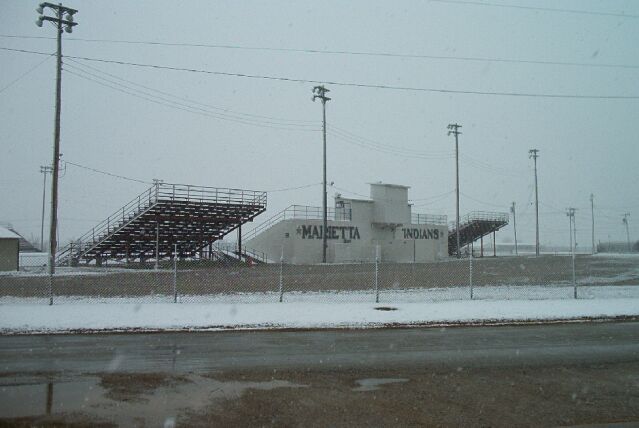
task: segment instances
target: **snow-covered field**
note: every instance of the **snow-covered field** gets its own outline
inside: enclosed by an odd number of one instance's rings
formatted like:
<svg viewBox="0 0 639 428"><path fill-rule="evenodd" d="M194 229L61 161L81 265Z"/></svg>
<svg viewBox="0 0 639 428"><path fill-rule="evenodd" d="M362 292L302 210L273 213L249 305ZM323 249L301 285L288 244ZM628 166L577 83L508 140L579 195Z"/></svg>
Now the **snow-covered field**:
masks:
<svg viewBox="0 0 639 428"><path fill-rule="evenodd" d="M177 303L173 303L172 286L164 280L173 278L169 271L160 272L167 277L158 279L147 271L129 271L115 267L96 269L60 268L57 275L72 278L73 283L54 289L54 304L50 307L41 274L27 273L12 274L2 277L7 285L16 287L17 293L0 297L0 333L90 331L273 328L377 327L392 324L429 324L542 321L629 316L639 316L639 256L635 254L595 255L592 260L605 261L588 265L577 278L577 300L570 280L559 274L552 279L552 269L564 269L561 264L549 267L548 282L543 275L546 264L556 262L554 258L538 261L537 274L531 273L525 259L494 260L482 261L484 280L487 275L499 285L479 285L472 289L464 283L467 275L459 275L459 286L442 286L433 280L434 287L411 288L400 281L379 281L384 285L377 294L373 287L364 290L349 281L361 279L353 272L346 270L330 285L340 289L323 290L311 281L296 283L300 278L321 280L321 268L309 276L305 270L300 277L286 275L282 294L273 288L258 292L258 286L250 275L243 279L250 282L243 292L223 292L235 285L243 285L231 272L219 282L217 276L199 278L199 270L181 272ZM274 279L271 271L255 270L254 277ZM457 265L452 260L443 274L453 274ZM139 290L135 288L138 280L148 282L147 287ZM96 278L114 278L111 282L95 283ZM86 276L89 286L84 289L81 276ZM189 273L196 286L183 279ZM381 306L394 308L387 311L375 310ZM224 280L237 282L224 287ZM507 269L521 264L525 269ZM298 291L312 286L315 291ZM19 297L37 294L41 297ZM179 292L188 289L192 294ZM126 271L126 276L115 275ZM29 275L35 279L30 284Z"/></svg>
<svg viewBox="0 0 639 428"><path fill-rule="evenodd" d="M424 324L541 321L639 316L639 286L578 287L578 299L573 299L573 287L514 286L510 287L482 287L474 289L474 300L470 300L469 288L455 288L424 290L398 290L381 292L379 296L380 303L375 304L375 292L309 293L293 292L284 294L283 302L279 302L279 293L252 293L180 297L177 304L171 302L174 297L164 295L150 296L148 300L137 298L99 298L56 296L54 306L47 306L47 299L5 297L0 300L0 332L8 333L88 331L226 329L253 328L347 328L377 327L393 324L417 325ZM380 306L392 310L377 310ZM185 304L189 299L195 302Z"/></svg>
<svg viewBox="0 0 639 428"><path fill-rule="evenodd" d="M97 305L89 303L64 304L49 306L37 304L3 305L0 315L0 333L22 333L88 331L213 330L257 328L363 328L396 325L452 324L460 323L548 321L594 318L607 318L639 315L639 298L610 299L513 300L506 302L495 300L486 300L408 303L378 305L370 303L335 303L299 302L294 304L278 303L249 303L240 305L232 303L208 303L188 304L156 303L146 304L121 302L107 305Z"/></svg>
<svg viewBox="0 0 639 428"><path fill-rule="evenodd" d="M502 285L473 287L473 300L539 300L574 299L574 287L565 285ZM379 290L379 303L410 303L464 300L471 300L470 287L443 287L445 288ZM281 295L283 303L343 303L362 302L375 303L377 296L375 290L343 291L286 291ZM280 292L271 291L269 292L209 294L204 295L190 294L177 296L177 303L228 304L271 303L280 301ZM103 297L54 295L54 304L114 304L173 303L174 295L157 294L132 297ZM622 298L639 299L639 284L620 286L577 286L577 299L617 299ZM0 310L7 305L23 305L48 304L48 297L19 297L5 296L0 298Z"/></svg>

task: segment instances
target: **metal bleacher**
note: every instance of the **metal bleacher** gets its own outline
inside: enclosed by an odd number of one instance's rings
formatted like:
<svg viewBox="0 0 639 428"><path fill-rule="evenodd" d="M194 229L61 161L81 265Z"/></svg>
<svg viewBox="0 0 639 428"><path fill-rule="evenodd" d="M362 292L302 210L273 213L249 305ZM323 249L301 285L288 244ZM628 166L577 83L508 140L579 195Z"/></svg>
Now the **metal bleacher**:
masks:
<svg viewBox="0 0 639 428"><path fill-rule="evenodd" d="M508 224L509 218L507 213L494 212L474 211L460 218L459 226L460 234L460 249L468 245L489 234L494 233ZM457 253L456 228L456 224L453 222L449 224L448 247L449 256Z"/></svg>
<svg viewBox="0 0 639 428"><path fill-rule="evenodd" d="M79 238L59 251L56 258L58 265L94 262L99 265L103 260L136 261L170 258L174 256L177 244L177 257L192 257L205 251L209 255L214 252L213 243L257 216L266 210L267 192L237 189L220 188L164 183L158 182Z"/></svg>

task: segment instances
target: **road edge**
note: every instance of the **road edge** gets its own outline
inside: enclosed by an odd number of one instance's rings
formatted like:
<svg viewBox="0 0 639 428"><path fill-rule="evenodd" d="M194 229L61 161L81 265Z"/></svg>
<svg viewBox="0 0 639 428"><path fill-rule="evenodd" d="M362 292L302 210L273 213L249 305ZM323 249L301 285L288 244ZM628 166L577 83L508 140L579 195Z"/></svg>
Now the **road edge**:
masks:
<svg viewBox="0 0 639 428"><path fill-rule="evenodd" d="M210 332L263 332L330 331L380 329L436 328L444 328L496 326L517 326L586 323L621 322L628 322L639 321L639 315L620 315L618 316L583 317L544 319L487 319L464 321L443 321L396 323L347 323L322 326L294 327L278 324L189 326L165 328L143 328L137 327L125 328L85 329L18 330L0 329L0 336L62 335L134 334L173 333L187 332L191 333Z"/></svg>

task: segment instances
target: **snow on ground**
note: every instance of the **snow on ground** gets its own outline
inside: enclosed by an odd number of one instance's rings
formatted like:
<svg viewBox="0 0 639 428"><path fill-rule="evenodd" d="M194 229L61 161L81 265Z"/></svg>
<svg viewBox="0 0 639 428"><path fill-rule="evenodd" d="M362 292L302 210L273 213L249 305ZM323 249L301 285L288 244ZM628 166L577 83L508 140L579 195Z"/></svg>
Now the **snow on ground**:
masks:
<svg viewBox="0 0 639 428"><path fill-rule="evenodd" d="M634 258L639 259L639 252L636 252L632 253L597 253L592 255L593 257L614 258Z"/></svg>
<svg viewBox="0 0 639 428"><path fill-rule="evenodd" d="M483 286L473 288L473 300L539 300L572 299L574 295L574 288L569 285L553 284L551 285L513 285ZM383 304L429 302L461 300L470 300L470 287L456 287L401 289L385 289L379 291L379 302ZM374 303L376 299L376 292L371 289L354 291L335 290L321 291L283 291L282 296L283 303L351 303L355 302ZM280 293L276 291L267 292L245 292L201 295L177 295L178 303L226 304L279 303ZM161 294L151 294L131 297L67 296L54 295L54 304L112 304L169 303L173 302L173 295ZM639 284L620 286L578 286L577 295L579 299L615 299L622 298L639 299ZM19 297L5 296L0 298L0 311L7 305L21 305L48 304L48 297Z"/></svg>
<svg viewBox="0 0 639 428"><path fill-rule="evenodd" d="M0 333L26 333L80 331L175 330L265 328L352 328L379 327L391 324L417 325L424 324L542 321L639 316L639 294L637 286L611 287L582 287L579 299L572 299L572 289L557 288L565 295L540 300L524 299L506 301L498 298L471 300L408 300L395 299L390 303L386 294L380 293L380 304L374 303L374 293L359 294L363 301L326 300L326 293L300 293L287 295L281 304L276 293L245 296L253 299L260 298L258 302L245 299L240 303L224 296L196 296L198 303L171 303L170 296L156 296L160 301L142 303L139 298L109 298L91 299L75 297L56 297L56 304L48 307L43 299L3 299L0 308ZM378 306L394 310L377 310ZM336 300L339 294L332 293Z"/></svg>
<svg viewBox="0 0 639 428"><path fill-rule="evenodd" d="M72 267L56 267L55 277L80 276L104 276L119 273L136 274L152 272L167 272L172 273L173 271L169 269L131 269L120 267L84 267L80 268ZM46 265L21 266L21 270L17 271L4 271L0 272L0 276L39 277L47 277L49 274Z"/></svg>

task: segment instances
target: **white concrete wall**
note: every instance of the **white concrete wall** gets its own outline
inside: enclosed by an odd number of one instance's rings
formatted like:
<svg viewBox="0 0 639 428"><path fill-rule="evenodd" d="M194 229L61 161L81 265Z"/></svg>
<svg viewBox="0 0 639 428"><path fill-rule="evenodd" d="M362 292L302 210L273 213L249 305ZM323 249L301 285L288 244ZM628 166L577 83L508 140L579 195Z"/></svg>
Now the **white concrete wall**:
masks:
<svg viewBox="0 0 639 428"><path fill-rule="evenodd" d="M407 224L396 228L372 226L368 223L329 221L329 235L327 253L327 261L331 263L364 262L374 261L375 245L381 245L381 261L406 263L436 261L447 257L447 226L433 225L417 225ZM281 221L252 239L245 242L246 247L265 252L271 261L279 261L283 247L285 263L306 264L320 263L322 259L322 220L304 220L292 219ZM404 232L405 228L411 232Z"/></svg>
<svg viewBox="0 0 639 428"><path fill-rule="evenodd" d="M336 218L344 221L328 221L327 263L365 262L374 261L376 245L381 247L381 261L398 262L426 262L448 258L448 233L446 225L411 224L411 207L408 203L408 186L379 184L371 184L371 200L350 199L339 196L335 198ZM283 247L285 263L303 264L320 263L322 259L322 220L289 219L280 222L245 243L246 247L264 252L271 261L279 261Z"/></svg>
<svg viewBox="0 0 639 428"><path fill-rule="evenodd" d="M408 187L404 186L384 184L371 184L370 187L371 198L374 203L374 216L372 221L376 223L385 223L406 224L410 222L411 213L408 201Z"/></svg>

